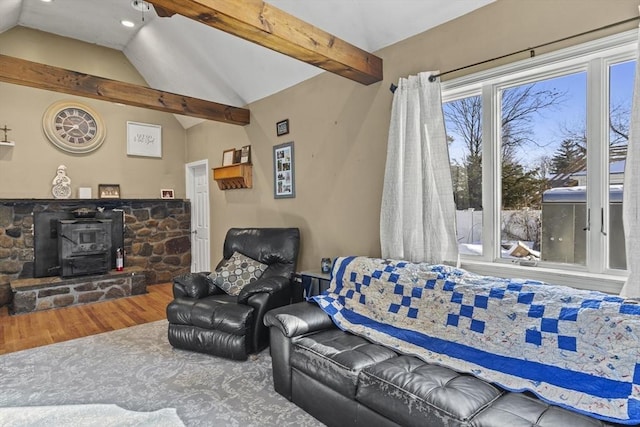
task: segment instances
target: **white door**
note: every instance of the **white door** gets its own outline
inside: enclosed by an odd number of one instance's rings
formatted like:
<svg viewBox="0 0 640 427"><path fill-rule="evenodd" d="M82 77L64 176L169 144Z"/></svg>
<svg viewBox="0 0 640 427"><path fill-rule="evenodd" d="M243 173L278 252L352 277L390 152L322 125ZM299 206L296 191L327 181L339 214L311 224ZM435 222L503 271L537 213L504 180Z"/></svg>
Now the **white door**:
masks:
<svg viewBox="0 0 640 427"><path fill-rule="evenodd" d="M209 189L208 160L193 162L186 165L186 193L191 202L191 254L192 258L191 267L192 272L210 271L210 237L209 214L210 210L209 205Z"/></svg>

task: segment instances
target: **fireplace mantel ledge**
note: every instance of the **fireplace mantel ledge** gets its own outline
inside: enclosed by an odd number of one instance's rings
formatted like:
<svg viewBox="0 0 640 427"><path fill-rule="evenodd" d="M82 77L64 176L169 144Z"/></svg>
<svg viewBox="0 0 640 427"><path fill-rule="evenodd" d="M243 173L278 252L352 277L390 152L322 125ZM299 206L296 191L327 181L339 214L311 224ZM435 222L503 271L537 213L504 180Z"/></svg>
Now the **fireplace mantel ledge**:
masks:
<svg viewBox="0 0 640 427"><path fill-rule="evenodd" d="M115 198L93 199L53 199L31 198L8 199L0 198L0 204L23 203L50 203L54 202L61 203L77 204L88 203L94 204L99 203L111 203L134 202L184 202L186 199L172 199L150 198Z"/></svg>

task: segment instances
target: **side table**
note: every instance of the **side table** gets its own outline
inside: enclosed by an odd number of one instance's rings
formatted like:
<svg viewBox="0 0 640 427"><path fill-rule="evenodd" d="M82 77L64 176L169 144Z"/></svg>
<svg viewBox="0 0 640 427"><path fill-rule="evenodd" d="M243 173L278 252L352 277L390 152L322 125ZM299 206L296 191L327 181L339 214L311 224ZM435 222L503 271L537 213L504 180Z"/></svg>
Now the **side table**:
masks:
<svg viewBox="0 0 640 427"><path fill-rule="evenodd" d="M329 288L331 277L330 273L323 273L319 270L315 270L313 271L304 271L300 272L301 279L302 283L303 293L303 300L311 296L320 294Z"/></svg>

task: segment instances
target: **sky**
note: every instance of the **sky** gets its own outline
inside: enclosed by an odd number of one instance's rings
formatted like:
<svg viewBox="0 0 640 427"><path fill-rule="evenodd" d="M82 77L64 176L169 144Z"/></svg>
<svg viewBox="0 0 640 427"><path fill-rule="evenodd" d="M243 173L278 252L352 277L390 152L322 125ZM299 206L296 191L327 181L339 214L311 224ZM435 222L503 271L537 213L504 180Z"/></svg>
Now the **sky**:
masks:
<svg viewBox="0 0 640 427"><path fill-rule="evenodd" d="M563 139L562 128L566 126L576 130L584 127L586 112L586 73L583 72L539 82L535 85L540 89L552 89L567 93L562 103L538 114L532 120L533 139L538 142L522 148L518 156L522 163L531 167L535 167L540 157L544 155L552 157ZM612 105L624 104L630 112L635 70L635 60L612 65L610 75L610 97ZM450 147L450 154L452 162L461 160L465 153L461 139L450 128L447 132L455 138Z"/></svg>

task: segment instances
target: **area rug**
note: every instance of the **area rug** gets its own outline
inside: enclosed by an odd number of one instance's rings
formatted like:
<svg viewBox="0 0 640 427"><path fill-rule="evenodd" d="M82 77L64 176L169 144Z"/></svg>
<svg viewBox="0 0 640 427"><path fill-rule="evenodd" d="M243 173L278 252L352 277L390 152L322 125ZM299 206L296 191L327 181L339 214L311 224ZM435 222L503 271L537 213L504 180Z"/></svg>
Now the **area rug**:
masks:
<svg viewBox="0 0 640 427"><path fill-rule="evenodd" d="M322 424L274 391L271 368L271 360L268 349L244 362L232 361L198 353L174 349L167 341L167 322L164 320L134 327L0 356L0 407L21 407L98 404L113 404L130 411L151 412L174 407L185 426L318 426Z"/></svg>
<svg viewBox="0 0 640 427"><path fill-rule="evenodd" d="M71 405L49 406L21 407L0 408L0 426L5 427L41 427L64 426L89 426L112 427L179 427L184 425L177 415L175 409L164 409L152 412L138 412L126 410L111 404L92 404L88 405Z"/></svg>

